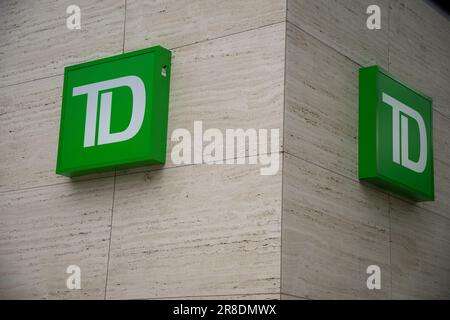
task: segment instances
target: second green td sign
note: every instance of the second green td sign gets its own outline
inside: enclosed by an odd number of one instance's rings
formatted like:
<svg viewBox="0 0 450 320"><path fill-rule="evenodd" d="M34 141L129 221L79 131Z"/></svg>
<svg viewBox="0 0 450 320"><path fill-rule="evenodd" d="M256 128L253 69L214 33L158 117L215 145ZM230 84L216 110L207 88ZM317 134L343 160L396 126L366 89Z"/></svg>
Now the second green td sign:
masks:
<svg viewBox="0 0 450 320"><path fill-rule="evenodd" d="M56 173L71 176L148 164L165 163L166 150L171 53L160 46L150 48L68 67L65 70L58 155Z"/></svg>
<svg viewBox="0 0 450 320"><path fill-rule="evenodd" d="M432 135L432 102L430 98L412 89L395 79L377 66L360 69L359 98L359 178L373 183L402 195L418 201L434 200L433 140Z"/></svg>

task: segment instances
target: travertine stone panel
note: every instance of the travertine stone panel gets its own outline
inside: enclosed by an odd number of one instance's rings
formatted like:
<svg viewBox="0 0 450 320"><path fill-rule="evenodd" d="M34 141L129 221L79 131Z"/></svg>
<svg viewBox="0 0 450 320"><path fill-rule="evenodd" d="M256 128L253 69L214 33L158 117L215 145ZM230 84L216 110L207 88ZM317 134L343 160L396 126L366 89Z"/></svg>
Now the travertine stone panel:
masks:
<svg viewBox="0 0 450 320"><path fill-rule="evenodd" d="M267 294L261 293L263 294L237 295L225 295L203 296L180 297L157 298L153 299L148 299L151 300L167 300L171 299L184 300L193 300L191 299L198 300L280 300L280 294Z"/></svg>
<svg viewBox="0 0 450 320"><path fill-rule="evenodd" d="M378 64L382 67L387 68L388 64L388 22L389 10L388 6L389 0L379 0L375 1L371 0L342 0L338 1L320 0L288 0L288 12L287 17L288 21L294 24L315 37L329 46L362 65ZM369 16L366 12L368 5L377 4L381 10L381 29L377 30L369 30L366 25L366 21Z"/></svg>
<svg viewBox="0 0 450 320"><path fill-rule="evenodd" d="M390 299L389 231L388 196L352 180L330 172L285 153L283 169L283 204L282 239L282 285L281 292L310 299ZM367 276L366 271L369 265L378 265L381 269L381 290L369 290L366 285Z"/></svg>
<svg viewBox="0 0 450 320"><path fill-rule="evenodd" d="M390 31L390 45L389 56L390 64L389 68L392 73L405 82L433 98L433 107L450 118L450 92L449 88L450 78L450 21L425 1L396 0L391 2Z"/></svg>
<svg viewBox="0 0 450 320"><path fill-rule="evenodd" d="M394 197L405 201L418 207L423 208L450 219L450 151L448 138L450 134L450 119L442 115L440 112L434 111L433 116L433 139L434 173L435 195L435 201L416 202L410 199L398 195L392 192L390 194Z"/></svg>
<svg viewBox="0 0 450 320"><path fill-rule="evenodd" d="M68 181L64 178L58 178L55 173L58 138L61 95L63 77L59 76L0 89L0 149L6 152L0 152L0 191L21 189L41 185L45 185Z"/></svg>
<svg viewBox="0 0 450 320"><path fill-rule="evenodd" d="M176 296L201 296L264 293L280 293L281 172L274 176L260 176L258 165L194 165L117 177L115 195L113 227L107 294L107 298L154 298Z"/></svg>
<svg viewBox="0 0 450 320"><path fill-rule="evenodd" d="M65 13L68 6L74 4L72 0L44 1L2 1L0 5L0 52L0 87L50 76L63 74L65 66L121 53L123 48L123 33L125 12L124 7L124 1L110 0L95 1L83 0L77 0L76 4L81 8L81 30L69 30L66 25L66 20L70 15Z"/></svg>
<svg viewBox="0 0 450 320"><path fill-rule="evenodd" d="M357 137L358 115L358 72L359 66L337 52L295 27L288 24L287 33L287 54L285 124L285 148L287 152L326 168L357 180Z"/></svg>
<svg viewBox="0 0 450 320"><path fill-rule="evenodd" d="M284 93L284 70L285 22L271 26L173 50L168 130L167 154L165 167L174 167L171 157L171 150L179 141L171 142L171 135L174 130L180 128L188 129L191 133L193 142L193 132L194 121L203 121L203 132L209 128L218 128L225 135L225 129L279 129L280 143L280 151L282 147L282 132ZM158 168L158 166L130 170L134 172ZM224 152L223 159L227 158ZM204 146L210 143L206 142Z"/></svg>
<svg viewBox="0 0 450 320"><path fill-rule="evenodd" d="M391 197L391 210L392 248L392 298L397 299L448 299L450 295L450 232L450 223L449 219L417 207L408 203Z"/></svg>
<svg viewBox="0 0 450 320"><path fill-rule="evenodd" d="M113 178L105 178L90 181L10 192L0 193L0 298L8 299L103 299L105 290L107 259L110 230L113 186ZM66 270L69 265L78 265L81 269L81 290L69 290L66 286L67 277Z"/></svg>
<svg viewBox="0 0 450 320"><path fill-rule="evenodd" d="M434 149L435 191L435 201L431 202L421 202L417 204L420 206L429 209L450 219L450 145L449 141L450 133L450 119L442 115L438 112L434 112L433 117L433 137Z"/></svg>
<svg viewBox="0 0 450 320"><path fill-rule="evenodd" d="M69 177L57 176L55 172L58 143L63 76L48 78L11 86L0 89L0 151L0 191L15 190L33 187L70 182ZM114 172L76 178L75 180L86 179L114 174Z"/></svg>
<svg viewBox="0 0 450 320"><path fill-rule="evenodd" d="M215 0L177 0L161 1L127 0L127 9L125 39L125 50L130 51L159 44L171 49L177 47L202 41L213 39L279 22L284 21L286 13L286 0L231 0L227 1Z"/></svg>
<svg viewBox="0 0 450 320"><path fill-rule="evenodd" d="M0 1L0 298L61 299L97 298L190 299L379 299L396 298L450 298L450 154L448 141L450 125L450 22L424 1L392 0L342 0L155 1L127 0L80 1L83 29L74 32L66 28L68 0L46 1ZM167 157L167 164L122 171L113 179L114 172L74 179L55 176L55 171L64 66L144 48L159 44L173 50ZM375 62L405 82L433 98L436 202L414 203L357 181L358 68ZM179 127L193 131L193 122L202 120L204 128L280 129L280 150L285 163L276 176L261 176L259 165L174 165L171 160L171 132ZM67 290L65 269L72 264L82 267L82 290ZM373 31L366 28L367 8L371 3L381 6L382 30ZM366 268L372 264L382 267L382 290L368 290ZM111 251L108 244L113 220Z"/></svg>
<svg viewBox="0 0 450 320"><path fill-rule="evenodd" d="M291 295L281 294L281 300L306 300L306 299L296 296Z"/></svg>

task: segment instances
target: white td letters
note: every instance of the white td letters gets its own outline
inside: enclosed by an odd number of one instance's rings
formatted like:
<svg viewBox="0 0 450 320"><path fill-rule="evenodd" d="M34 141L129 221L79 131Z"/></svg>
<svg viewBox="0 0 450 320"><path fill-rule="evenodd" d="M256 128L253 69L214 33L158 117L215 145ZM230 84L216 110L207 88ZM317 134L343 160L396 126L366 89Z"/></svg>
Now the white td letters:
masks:
<svg viewBox="0 0 450 320"><path fill-rule="evenodd" d="M425 169L427 162L427 135L424 120L418 112L385 93L382 93L382 101L392 107L393 139L392 143L393 145L393 161L417 173L422 173ZM405 114L413 119L417 122L419 128L420 144L419 146L420 150L419 158L417 162L410 160L409 155L409 141L408 118L404 114Z"/></svg>
<svg viewBox="0 0 450 320"><path fill-rule="evenodd" d="M73 88L73 96L83 95L87 94L87 104L85 130L84 143L84 147L90 147L95 145L98 97L100 91L112 89L126 86L130 88L132 92L133 102L131 120L127 128L123 132L110 133L112 92L105 92L100 95L100 109L98 139L98 145L106 144L129 140L137 134L141 127L144 119L146 101L145 87L143 82L138 76L126 76L120 78L94 83Z"/></svg>

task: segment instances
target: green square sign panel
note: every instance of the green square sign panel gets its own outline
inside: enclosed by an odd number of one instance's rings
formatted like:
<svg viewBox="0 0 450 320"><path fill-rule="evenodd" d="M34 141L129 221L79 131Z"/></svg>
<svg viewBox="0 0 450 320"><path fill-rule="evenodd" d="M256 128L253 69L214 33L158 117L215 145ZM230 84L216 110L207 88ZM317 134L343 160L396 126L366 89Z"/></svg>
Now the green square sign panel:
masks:
<svg viewBox="0 0 450 320"><path fill-rule="evenodd" d="M171 52L159 46L72 66L65 68L58 154L56 173L68 176L72 176L104 171L165 162L166 148Z"/></svg>
<svg viewBox="0 0 450 320"><path fill-rule="evenodd" d="M417 201L427 201L434 200L434 180L433 157L432 124L432 102L430 98L412 89L395 79L377 66L373 66L360 69L359 80L359 178Z"/></svg>

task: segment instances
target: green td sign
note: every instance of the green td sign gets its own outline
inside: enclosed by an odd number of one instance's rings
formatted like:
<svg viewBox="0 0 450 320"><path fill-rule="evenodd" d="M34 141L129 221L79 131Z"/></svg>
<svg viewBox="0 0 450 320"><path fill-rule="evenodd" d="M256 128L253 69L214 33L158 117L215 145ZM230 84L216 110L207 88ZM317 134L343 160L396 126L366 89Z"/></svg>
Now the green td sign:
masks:
<svg viewBox="0 0 450 320"><path fill-rule="evenodd" d="M395 192L418 201L434 200L433 146L432 141L432 103L431 99L413 90L376 66L360 68L359 93L359 178L371 182Z"/></svg>
<svg viewBox="0 0 450 320"><path fill-rule="evenodd" d="M165 163L166 148L171 52L158 46L65 68L58 154L56 173L69 176L157 163Z"/></svg>

